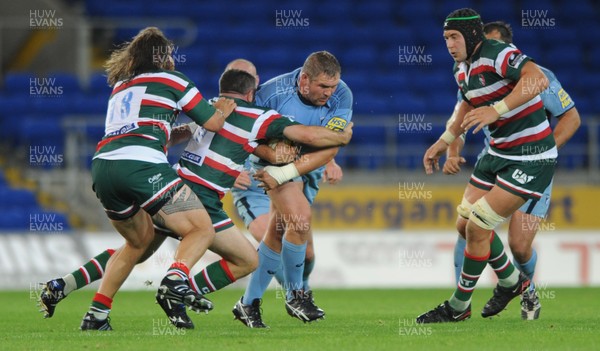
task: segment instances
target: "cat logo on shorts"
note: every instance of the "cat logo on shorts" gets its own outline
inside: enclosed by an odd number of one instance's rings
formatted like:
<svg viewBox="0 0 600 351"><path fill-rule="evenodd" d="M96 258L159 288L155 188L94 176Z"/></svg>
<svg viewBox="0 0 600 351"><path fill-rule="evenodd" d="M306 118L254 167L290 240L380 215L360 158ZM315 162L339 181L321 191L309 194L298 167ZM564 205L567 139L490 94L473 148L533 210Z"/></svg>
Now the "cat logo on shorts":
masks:
<svg viewBox="0 0 600 351"><path fill-rule="evenodd" d="M326 128L336 131L340 131L344 130L345 126L347 125L347 121L344 119L340 117L333 117L333 118L329 120L326 126Z"/></svg>
<svg viewBox="0 0 600 351"><path fill-rule="evenodd" d="M517 169L513 172L512 177L514 179L521 184L525 184L529 182L534 178L536 178L534 176L530 176L518 169Z"/></svg>

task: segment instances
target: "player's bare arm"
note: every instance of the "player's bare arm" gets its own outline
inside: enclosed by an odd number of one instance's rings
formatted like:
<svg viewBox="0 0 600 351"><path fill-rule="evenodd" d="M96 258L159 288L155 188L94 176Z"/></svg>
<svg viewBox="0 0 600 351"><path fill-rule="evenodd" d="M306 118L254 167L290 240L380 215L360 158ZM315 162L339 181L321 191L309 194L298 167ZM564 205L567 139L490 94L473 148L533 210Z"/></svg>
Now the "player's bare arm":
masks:
<svg viewBox="0 0 600 351"><path fill-rule="evenodd" d="M323 182L326 182L332 185L334 185L341 181L343 177L343 172L341 167L336 163L335 159L333 159L325 165L325 169L323 175Z"/></svg>
<svg viewBox="0 0 600 351"><path fill-rule="evenodd" d="M318 150L304 155L293 163L288 164L280 167L272 166L268 166L261 170L257 171L254 177L256 180L260 181L259 187L261 187L268 191L294 178L308 173L330 162L335 156L340 148L328 148L326 149Z"/></svg>
<svg viewBox="0 0 600 351"><path fill-rule="evenodd" d="M560 148L566 144L578 129L581 123L581 119L577 110L574 106L562 115L563 116L558 117L558 122L555 127L553 132L557 148Z"/></svg>
<svg viewBox="0 0 600 351"><path fill-rule="evenodd" d="M167 144L167 148L171 147L190 140L193 134L192 128L196 127L197 129L197 125L194 121L193 123L178 126L172 129L171 134L171 138Z"/></svg>
<svg viewBox="0 0 600 351"><path fill-rule="evenodd" d="M439 170L439 159L446 151L449 145L453 143L456 138L462 134L464 130L461 126L466 114L474 108L464 101L462 101L459 106L456 112L456 117L452 123L447 128L438 141L431 146L426 152L423 158L423 164L427 175L428 174L432 174L434 170Z"/></svg>
<svg viewBox="0 0 600 351"><path fill-rule="evenodd" d="M462 149L464 145L464 135L461 135L461 137L457 138L450 144L446 153L446 160L442 170L444 174L454 175L460 172L460 165L466 163L466 160L460 156ZM456 115L461 104L459 101L455 106L455 107L451 116L447 122L446 127L450 126L454 121L456 119Z"/></svg>
<svg viewBox="0 0 600 351"><path fill-rule="evenodd" d="M272 164L286 164L294 161L298 155L299 147L293 145L285 141L273 141L267 145L263 144L259 145L253 152L254 155Z"/></svg>
<svg viewBox="0 0 600 351"><path fill-rule="evenodd" d="M238 176L235 181L233 187L243 190L247 190L250 185L251 187L251 180L250 176L247 171L242 171Z"/></svg>
<svg viewBox="0 0 600 351"><path fill-rule="evenodd" d="M226 98L220 97L213 105L216 110L214 114L202 125L207 131L217 132L223 127L225 120L237 106L234 101L234 100Z"/></svg>
<svg viewBox="0 0 600 351"><path fill-rule="evenodd" d="M466 163L465 158L460 156L464 143L463 139L459 137L454 140L449 146L447 150L446 156L446 160L442 169L443 173L449 175L453 175L459 173L461 168L461 165Z"/></svg>
<svg viewBox="0 0 600 351"><path fill-rule="evenodd" d="M315 126L294 125L284 128L284 135L289 139L295 142L308 145L314 147L321 148L347 145L351 140L353 131L352 130L353 123L351 121L344 129L343 131L334 131L325 127Z"/></svg>

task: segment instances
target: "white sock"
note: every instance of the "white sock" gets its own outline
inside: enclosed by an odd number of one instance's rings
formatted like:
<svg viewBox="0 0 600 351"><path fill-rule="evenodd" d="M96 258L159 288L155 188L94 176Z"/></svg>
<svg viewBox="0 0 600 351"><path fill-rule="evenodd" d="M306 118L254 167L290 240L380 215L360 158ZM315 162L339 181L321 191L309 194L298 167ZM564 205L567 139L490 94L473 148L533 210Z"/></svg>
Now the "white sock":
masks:
<svg viewBox="0 0 600 351"><path fill-rule="evenodd" d="M65 297L67 295L71 292L77 289L76 278L70 273L61 278L63 279L65 283L64 289L64 293Z"/></svg>
<svg viewBox="0 0 600 351"><path fill-rule="evenodd" d="M513 287L518 282L519 276L520 271L518 269L514 269L513 273L509 276L507 278L501 279L498 280L498 284L503 287Z"/></svg>
<svg viewBox="0 0 600 351"><path fill-rule="evenodd" d="M469 305L471 301L470 299L467 301L463 301L459 299L456 298L453 294L449 301L449 305L456 311L461 312L466 310Z"/></svg>

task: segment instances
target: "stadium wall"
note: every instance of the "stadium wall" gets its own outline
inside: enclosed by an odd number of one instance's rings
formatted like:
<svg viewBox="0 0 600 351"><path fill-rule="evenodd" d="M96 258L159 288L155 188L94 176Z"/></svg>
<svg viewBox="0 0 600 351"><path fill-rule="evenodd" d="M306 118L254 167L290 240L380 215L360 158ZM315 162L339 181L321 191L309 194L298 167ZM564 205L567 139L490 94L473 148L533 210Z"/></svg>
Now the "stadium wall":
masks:
<svg viewBox="0 0 600 351"><path fill-rule="evenodd" d="M369 231L316 231L315 236L317 261L311 284L316 288L386 288L447 287L453 286L453 246L457 235L449 231ZM120 247L124 240L114 232L90 233L63 233L41 234L29 232L25 233L7 233L0 236L0 290L30 289L32 296L37 292L38 283L69 273L103 250ZM536 282L541 289L563 286L600 286L600 234L590 231L543 231L538 236L534 244L539 254ZM176 241L168 239L154 256L136 267L123 288L133 290L155 289L170 263L176 248ZM207 253L200 263L193 268L193 273L217 259L215 254ZM488 268L479 282L483 286L492 286L495 281ZM246 280L242 279L233 285L240 288L246 287ZM505 243L507 238L500 233Z"/></svg>
<svg viewBox="0 0 600 351"><path fill-rule="evenodd" d="M313 206L312 221L314 228L326 230L427 230L432 229L447 230L455 227L456 213L455 209L461 200L465 185L431 185L425 182L409 181L391 185L379 186L341 185L331 186L323 185ZM600 230L600 218L594 205L600 197L600 187L582 185L562 186L555 185L552 193L549 213L540 226L548 231L561 230ZM227 214L235 214L231 201L227 198L223 200ZM244 227L239 218L233 217L238 226Z"/></svg>

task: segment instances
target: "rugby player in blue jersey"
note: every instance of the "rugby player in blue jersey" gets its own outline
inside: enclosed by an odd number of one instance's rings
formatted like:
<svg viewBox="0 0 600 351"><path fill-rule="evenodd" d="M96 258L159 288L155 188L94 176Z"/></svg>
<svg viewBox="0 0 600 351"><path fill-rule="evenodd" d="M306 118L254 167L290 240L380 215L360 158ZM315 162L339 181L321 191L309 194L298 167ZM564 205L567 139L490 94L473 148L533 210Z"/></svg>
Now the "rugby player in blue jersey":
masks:
<svg viewBox="0 0 600 351"><path fill-rule="evenodd" d="M270 219L258 248L259 266L252 275L245 294L235 306L233 312L236 318L249 327L265 327L260 314L260 301L272 278L278 271L282 272L286 298L285 306L288 314L305 322L323 318L325 313L315 305L308 282L308 277L314 266L314 255L311 226L311 205L318 191L321 179L332 176L336 180L341 177L341 170L332 162L338 148L317 151L302 149L296 162L279 167L267 164L256 158L251 158L252 168L258 171L256 175L263 184L265 191L255 179L247 190L236 189L232 191L238 211L251 232L256 232L252 222L261 217ZM321 51L310 54L302 67L274 78L261 85L256 94L256 105L275 109L283 115L303 124L324 126L336 130L343 130L351 118L353 98L350 89L340 78L341 68L336 58L329 52ZM278 186L272 189L273 179ZM325 171L327 163L329 168Z"/></svg>

